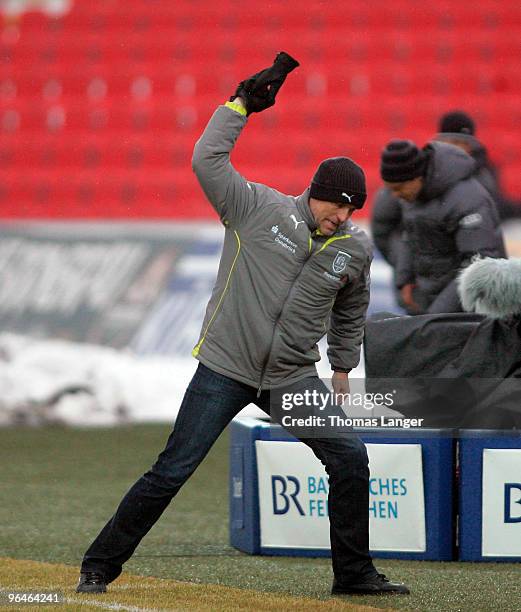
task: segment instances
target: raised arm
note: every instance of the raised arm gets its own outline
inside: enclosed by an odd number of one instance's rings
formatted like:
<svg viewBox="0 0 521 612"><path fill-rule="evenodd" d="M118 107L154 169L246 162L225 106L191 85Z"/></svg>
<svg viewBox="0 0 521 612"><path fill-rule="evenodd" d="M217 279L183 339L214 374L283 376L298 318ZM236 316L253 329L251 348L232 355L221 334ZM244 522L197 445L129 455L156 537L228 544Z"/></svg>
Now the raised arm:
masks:
<svg viewBox="0 0 521 612"><path fill-rule="evenodd" d="M298 62L282 51L277 56L272 66L241 82L229 102L217 109L210 120L201 137L196 143L192 160L192 167L206 196L223 221L236 223L255 206L255 188L235 170L230 160L230 154L240 133L246 124L248 115L254 112L259 112L274 105L276 95L288 73L298 66Z"/></svg>
<svg viewBox="0 0 521 612"><path fill-rule="evenodd" d="M254 206L255 198L253 190L246 180L235 170L230 160L230 153L234 146L236 141L247 121L245 108L241 103L227 103L229 107L221 106L216 110L195 146L192 161L192 167L207 198L219 215L222 221L236 222Z"/></svg>

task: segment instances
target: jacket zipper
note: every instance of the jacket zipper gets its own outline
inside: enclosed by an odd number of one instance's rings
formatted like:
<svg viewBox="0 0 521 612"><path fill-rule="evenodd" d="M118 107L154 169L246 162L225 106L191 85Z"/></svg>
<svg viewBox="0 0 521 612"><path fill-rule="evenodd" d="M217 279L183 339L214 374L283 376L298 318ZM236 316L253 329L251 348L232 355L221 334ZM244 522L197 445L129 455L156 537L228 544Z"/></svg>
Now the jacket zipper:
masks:
<svg viewBox="0 0 521 612"><path fill-rule="evenodd" d="M309 252L308 256L305 260L299 273L293 282L284 301L281 309L275 321L273 328L272 336L268 352L261 371L261 375L256 397L259 398L262 391L262 386L267 368L270 360L276 329L278 323L280 319L292 290L303 271L305 263L314 255L312 239L310 233L309 238Z"/></svg>
<svg viewBox="0 0 521 612"><path fill-rule="evenodd" d="M327 247L331 243L340 239L350 238L351 234L346 234L339 236L335 236L325 240L318 250L313 248L313 243L310 232L309 237L309 252L308 256L304 262L299 273L293 282L289 290L280 312L275 321L273 328L272 338L266 359L264 361L256 397L259 398L262 391L262 386L267 368L270 360L276 329L276 327L280 319L292 289L295 285L303 271L305 263L313 256L319 253Z"/></svg>

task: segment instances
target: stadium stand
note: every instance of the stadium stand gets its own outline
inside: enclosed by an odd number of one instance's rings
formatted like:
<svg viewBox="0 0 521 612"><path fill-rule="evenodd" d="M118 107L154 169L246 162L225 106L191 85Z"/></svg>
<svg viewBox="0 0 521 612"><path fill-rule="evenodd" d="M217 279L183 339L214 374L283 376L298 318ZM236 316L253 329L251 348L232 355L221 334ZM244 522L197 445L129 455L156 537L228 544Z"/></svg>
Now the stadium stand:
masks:
<svg viewBox="0 0 521 612"><path fill-rule="evenodd" d="M303 67L291 75L274 108L253 120L234 153L234 161L246 176L290 193L301 193L319 160L332 155L350 155L367 169L371 193L378 187L378 153L389 138L402 136L425 142L434 132L439 114L460 107L476 117L480 139L490 147L493 159L502 167L506 190L513 194L521 192L519 146L521 120L519 56L521 49L521 4L512 0L478 0L472 3L441 1L434 4L405 0L338 3L308 0L299 11L293 2L232 3L227 0L145 0L89 2L75 1L66 15L52 16L33 9L17 16L4 13L0 36L0 216L10 218L213 218L213 210L205 204L190 168L191 148L216 105L232 93L238 81L272 62L277 51L284 49L300 60Z"/></svg>

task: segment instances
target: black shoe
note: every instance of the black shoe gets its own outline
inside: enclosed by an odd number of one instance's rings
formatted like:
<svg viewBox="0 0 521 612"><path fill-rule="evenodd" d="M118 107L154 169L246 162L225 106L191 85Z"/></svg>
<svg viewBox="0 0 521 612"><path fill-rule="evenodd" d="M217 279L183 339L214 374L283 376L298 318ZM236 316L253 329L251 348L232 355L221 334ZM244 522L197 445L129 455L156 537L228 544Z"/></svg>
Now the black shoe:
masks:
<svg viewBox="0 0 521 612"><path fill-rule="evenodd" d="M333 582L332 591L332 595L357 595L396 594L409 594L410 592L408 588L405 584L401 583L390 582L384 574L379 573L367 577L356 583L343 583L335 578Z"/></svg>
<svg viewBox="0 0 521 612"><path fill-rule="evenodd" d="M84 573L80 573L79 583L76 589L76 593L105 593L107 589L106 587L107 581L103 575L95 572L86 572Z"/></svg>

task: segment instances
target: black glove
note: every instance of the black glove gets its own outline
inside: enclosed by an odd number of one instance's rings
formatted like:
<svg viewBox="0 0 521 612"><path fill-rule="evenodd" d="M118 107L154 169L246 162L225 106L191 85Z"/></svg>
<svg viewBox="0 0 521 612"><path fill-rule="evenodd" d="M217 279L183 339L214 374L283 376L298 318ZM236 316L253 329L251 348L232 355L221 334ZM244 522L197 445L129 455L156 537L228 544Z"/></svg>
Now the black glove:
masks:
<svg viewBox="0 0 521 612"><path fill-rule="evenodd" d="M300 65L298 62L285 52L279 52L276 57L272 66L257 73L239 84L234 95L229 98L232 102L236 97L240 97L243 101L248 115L253 112L260 112L274 105L276 96L286 77L293 70Z"/></svg>

